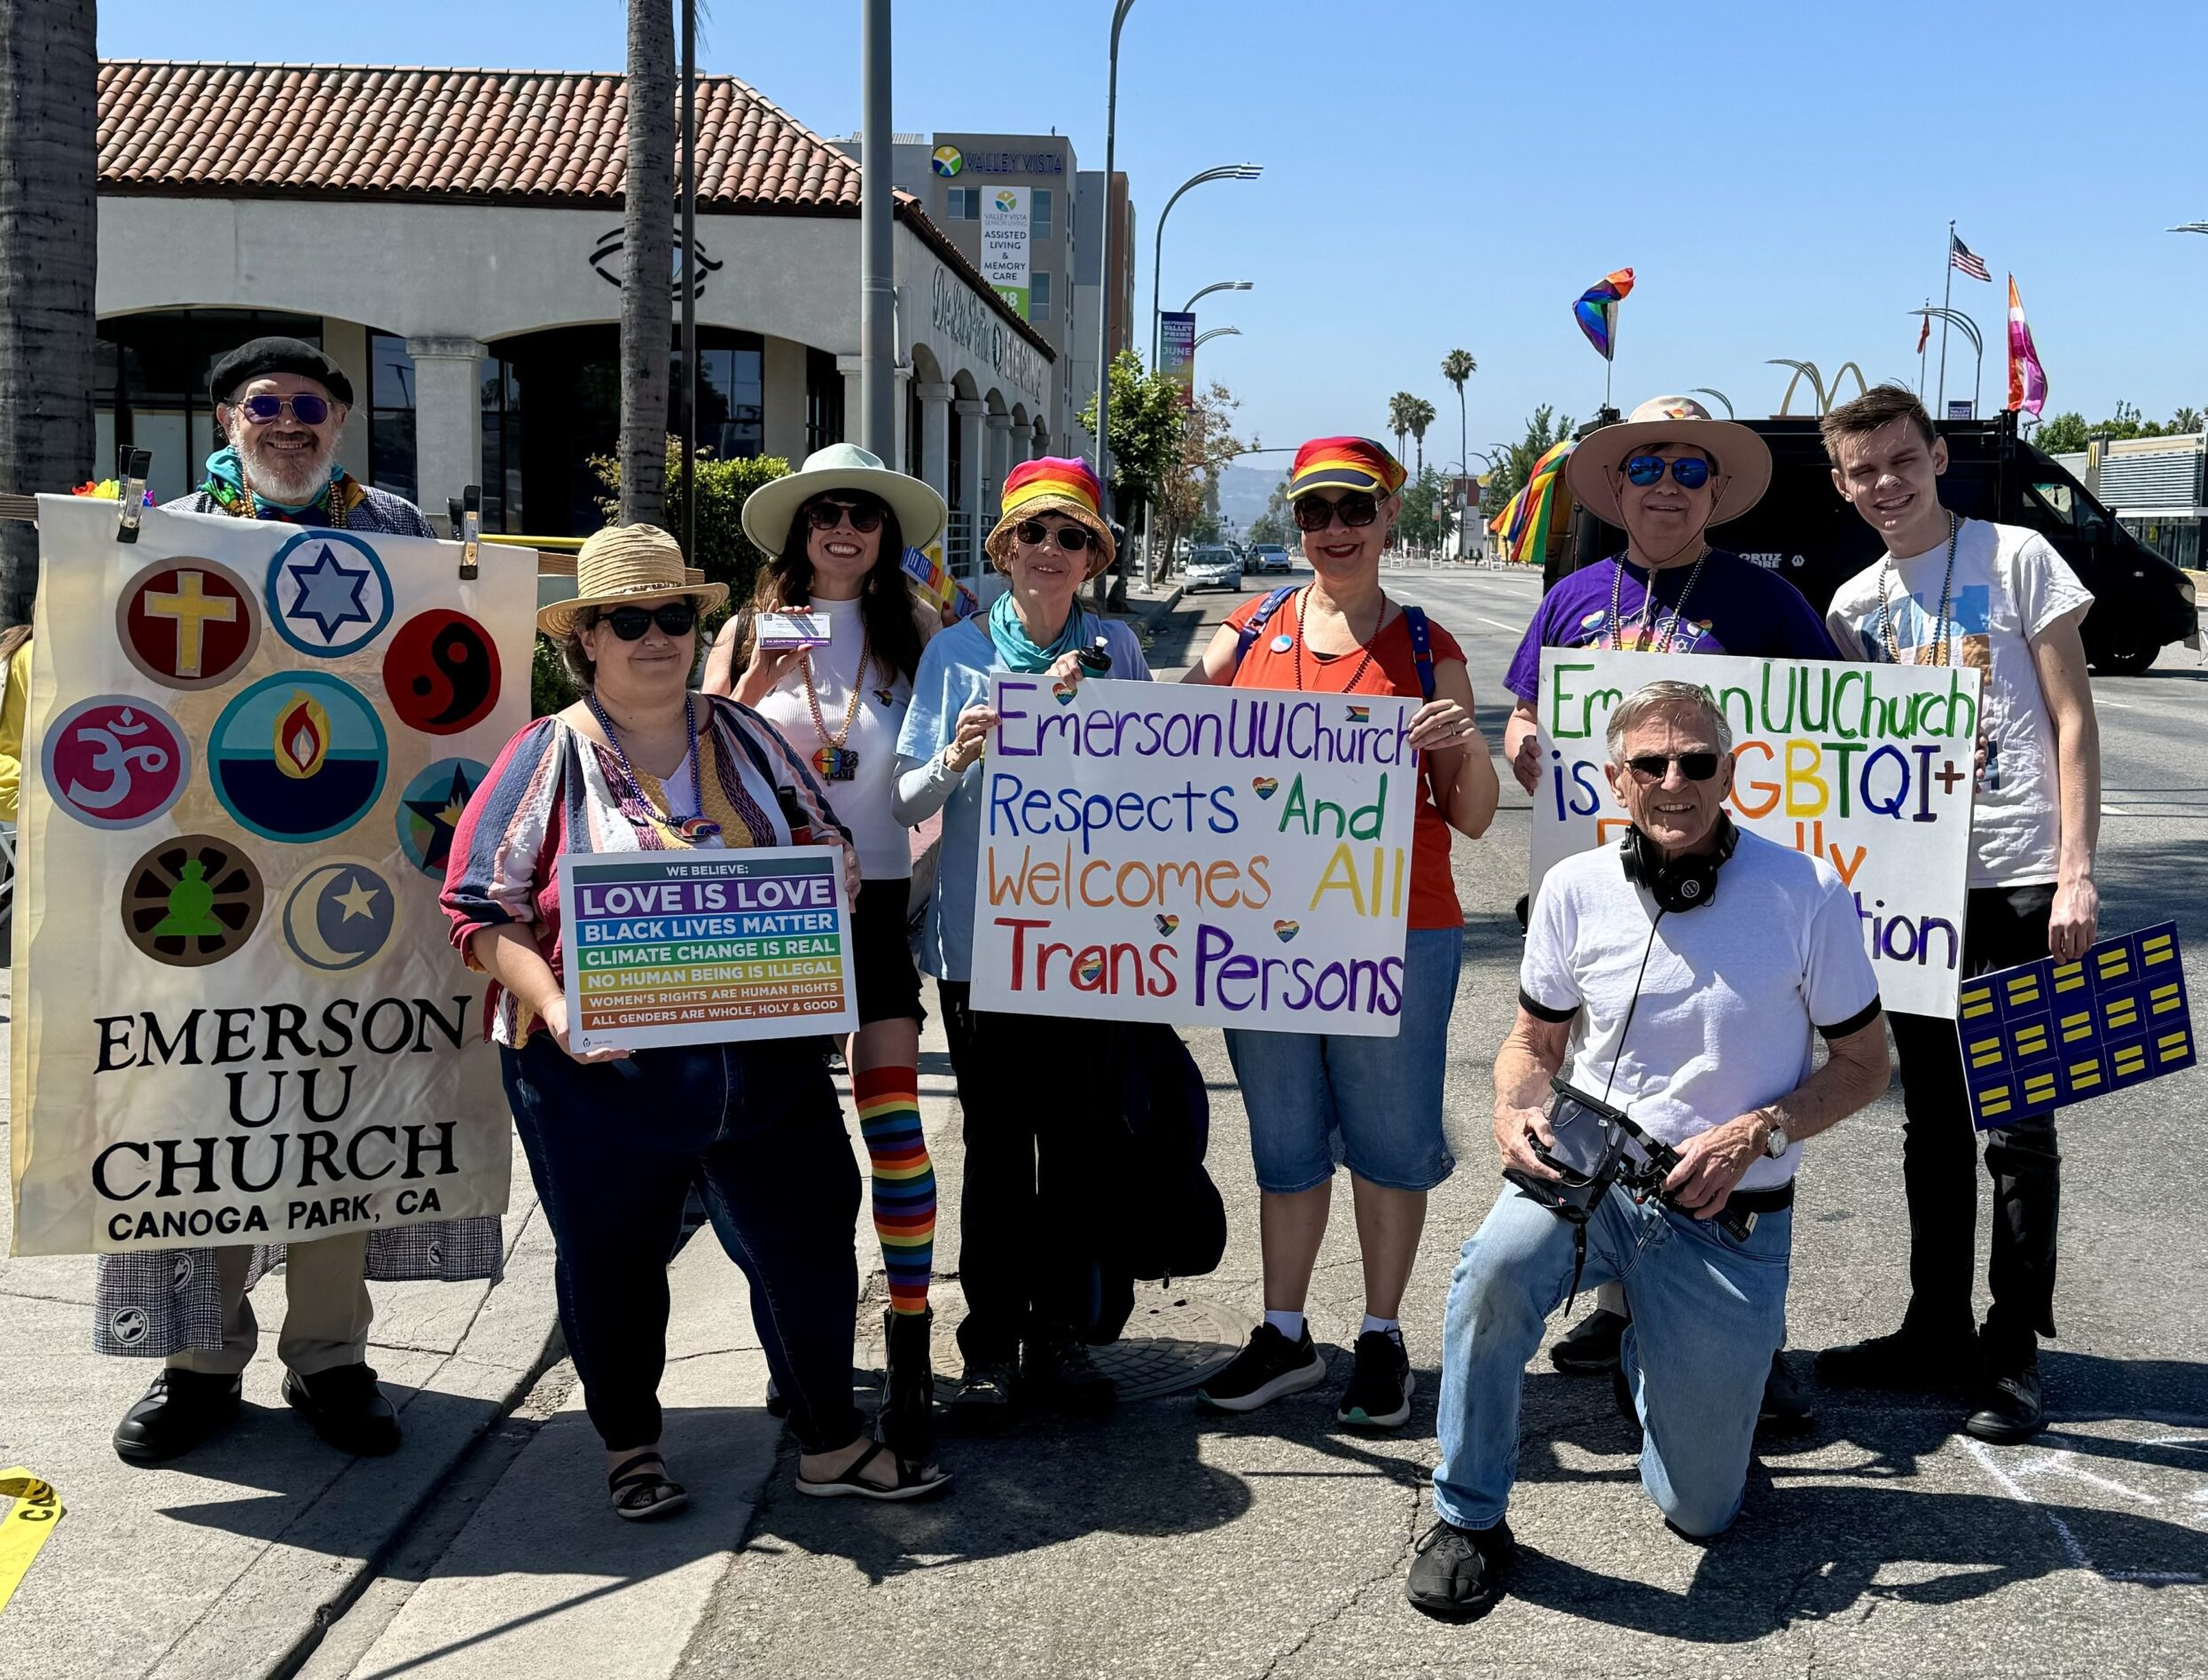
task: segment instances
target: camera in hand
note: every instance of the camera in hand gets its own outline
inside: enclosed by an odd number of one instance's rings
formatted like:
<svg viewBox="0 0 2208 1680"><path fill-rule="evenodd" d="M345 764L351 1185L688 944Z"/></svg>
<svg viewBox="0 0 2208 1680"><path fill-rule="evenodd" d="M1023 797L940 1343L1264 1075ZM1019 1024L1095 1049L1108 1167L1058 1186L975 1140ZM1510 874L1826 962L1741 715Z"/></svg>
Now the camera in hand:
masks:
<svg viewBox="0 0 2208 1680"><path fill-rule="evenodd" d="M1683 1160L1676 1149L1640 1128L1623 1110L1581 1091L1559 1076L1551 1082L1555 1098L1547 1115L1554 1144L1546 1149L1537 1142L1531 1146L1536 1156L1560 1176L1547 1181L1513 1168L1503 1175L1524 1194L1572 1224L1584 1227L1613 1183L1640 1203L1652 1197L1679 1211L1693 1214L1662 1187ZM1712 1221L1737 1239L1746 1241L1755 1228L1757 1215L1726 1207ZM1637 1145L1641 1158L1636 1159L1627 1145Z"/></svg>

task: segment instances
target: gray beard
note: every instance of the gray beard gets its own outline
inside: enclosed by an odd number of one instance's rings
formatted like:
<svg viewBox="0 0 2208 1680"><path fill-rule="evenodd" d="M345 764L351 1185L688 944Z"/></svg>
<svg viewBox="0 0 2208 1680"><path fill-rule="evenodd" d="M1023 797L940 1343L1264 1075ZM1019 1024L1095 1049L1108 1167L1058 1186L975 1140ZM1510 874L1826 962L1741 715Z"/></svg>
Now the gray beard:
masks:
<svg viewBox="0 0 2208 1680"><path fill-rule="evenodd" d="M334 448L316 450L311 456L282 456L258 446L248 446L234 434L231 441L239 457L247 486L258 496L291 506L302 506L317 500L328 481Z"/></svg>

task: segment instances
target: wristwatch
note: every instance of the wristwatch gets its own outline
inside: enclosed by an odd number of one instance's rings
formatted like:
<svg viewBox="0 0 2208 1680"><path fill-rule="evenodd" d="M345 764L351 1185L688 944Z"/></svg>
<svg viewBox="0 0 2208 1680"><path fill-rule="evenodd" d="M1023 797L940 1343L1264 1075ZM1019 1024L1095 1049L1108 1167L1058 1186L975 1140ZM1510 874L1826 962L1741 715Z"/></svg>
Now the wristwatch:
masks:
<svg viewBox="0 0 2208 1680"><path fill-rule="evenodd" d="M1790 1145L1791 1140L1776 1115L1766 1110L1767 1123L1767 1136L1764 1153L1773 1159L1781 1158Z"/></svg>

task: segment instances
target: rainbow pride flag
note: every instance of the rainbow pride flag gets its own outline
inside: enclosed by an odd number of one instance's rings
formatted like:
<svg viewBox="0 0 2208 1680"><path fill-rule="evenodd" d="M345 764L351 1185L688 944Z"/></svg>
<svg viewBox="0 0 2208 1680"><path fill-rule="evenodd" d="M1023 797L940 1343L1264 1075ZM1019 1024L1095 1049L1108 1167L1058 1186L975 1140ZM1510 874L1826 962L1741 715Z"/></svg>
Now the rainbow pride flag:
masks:
<svg viewBox="0 0 2208 1680"><path fill-rule="evenodd" d="M975 595L950 574L940 560L929 552L907 546L902 559L903 569L920 597L940 613L949 607L959 620L973 616L982 610Z"/></svg>
<svg viewBox="0 0 2208 1680"><path fill-rule="evenodd" d="M1499 537L1502 554L1515 563L1545 565L1547 535L1550 527L1554 490L1562 473L1562 464L1576 446L1575 440L1564 440L1549 448L1535 464L1526 483L1491 522L1489 528Z"/></svg>
<svg viewBox="0 0 2208 1680"><path fill-rule="evenodd" d="M1629 267L1610 272L1601 282L1586 290L1573 305L1578 324L1597 352L1608 361L1614 357L1617 306L1634 287L1634 270Z"/></svg>

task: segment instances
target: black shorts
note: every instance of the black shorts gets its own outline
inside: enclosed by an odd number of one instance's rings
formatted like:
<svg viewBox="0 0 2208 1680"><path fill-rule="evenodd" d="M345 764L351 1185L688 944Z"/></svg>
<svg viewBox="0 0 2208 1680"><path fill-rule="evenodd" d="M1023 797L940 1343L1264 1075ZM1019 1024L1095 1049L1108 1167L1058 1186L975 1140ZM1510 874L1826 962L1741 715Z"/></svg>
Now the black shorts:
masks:
<svg viewBox="0 0 2208 1680"><path fill-rule="evenodd" d="M852 941L858 1020L862 1026L881 1020L904 1019L925 1022L920 980L908 934L909 879L862 881L852 918Z"/></svg>

